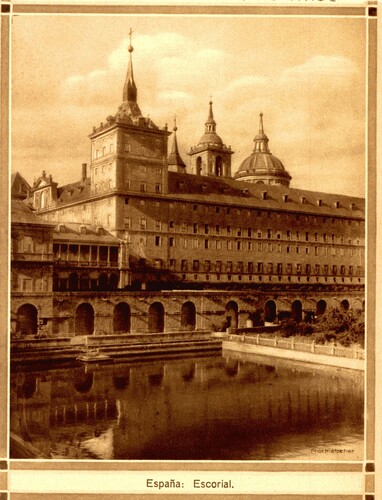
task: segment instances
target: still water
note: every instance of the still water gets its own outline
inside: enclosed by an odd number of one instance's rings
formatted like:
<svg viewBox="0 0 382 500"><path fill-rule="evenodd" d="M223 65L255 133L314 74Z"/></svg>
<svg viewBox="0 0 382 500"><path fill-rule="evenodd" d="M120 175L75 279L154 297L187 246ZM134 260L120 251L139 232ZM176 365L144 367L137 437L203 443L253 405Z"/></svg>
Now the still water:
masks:
<svg viewBox="0 0 382 500"><path fill-rule="evenodd" d="M249 460L363 460L363 374L331 368L314 368L285 361L265 358L248 358L230 353L229 355L130 363L117 363L94 366L75 364L71 366L39 369L15 367L11 374L11 433L52 459ZM11 458L20 458L19 454L11 447Z"/></svg>

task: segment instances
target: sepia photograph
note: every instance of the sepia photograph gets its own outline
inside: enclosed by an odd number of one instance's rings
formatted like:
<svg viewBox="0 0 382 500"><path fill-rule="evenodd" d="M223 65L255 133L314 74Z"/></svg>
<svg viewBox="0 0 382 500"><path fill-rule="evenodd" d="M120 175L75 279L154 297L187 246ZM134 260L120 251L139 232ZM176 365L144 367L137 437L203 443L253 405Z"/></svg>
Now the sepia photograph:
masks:
<svg viewBox="0 0 382 500"><path fill-rule="evenodd" d="M377 8L360 3L357 7L207 10L195 8L153 9L62 9L20 4L9 11L9 215L8 458L15 469L15 492L37 494L37 484L16 485L17 472L52 470L49 464L60 463L60 470L111 470L138 465L144 486L133 493L256 493L234 474L266 470L321 471L356 478L358 485L321 486L326 494L374 494L375 284L375 213L376 87L375 64ZM164 462L171 470L201 470L199 476L145 475L145 464L155 471ZM235 464L230 475L210 474L207 466ZM288 481L275 492L293 493Z"/></svg>

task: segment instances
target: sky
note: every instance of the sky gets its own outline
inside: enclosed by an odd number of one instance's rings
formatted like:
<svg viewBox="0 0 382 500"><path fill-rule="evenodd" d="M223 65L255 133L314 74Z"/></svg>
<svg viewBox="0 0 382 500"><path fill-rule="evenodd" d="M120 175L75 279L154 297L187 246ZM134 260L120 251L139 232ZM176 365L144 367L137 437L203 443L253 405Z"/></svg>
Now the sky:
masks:
<svg viewBox="0 0 382 500"><path fill-rule="evenodd" d="M93 128L115 113L121 103L128 58L129 30L133 30L133 60L135 81L138 88L138 102L142 112L161 127L167 123L172 131L174 115L177 120L177 138L183 160L189 165L188 151L200 141L208 113L208 102L212 98L217 131L226 145L230 145L235 153L232 158L232 173L236 172L242 161L252 153L261 111L271 152L280 159L292 177L291 187L364 197L365 173L365 67L366 39L364 19L344 18L326 18L231 16L83 16L19 15L12 20L12 172L18 171L31 183L45 170L60 185L79 180L83 161L90 163L90 134Z"/></svg>

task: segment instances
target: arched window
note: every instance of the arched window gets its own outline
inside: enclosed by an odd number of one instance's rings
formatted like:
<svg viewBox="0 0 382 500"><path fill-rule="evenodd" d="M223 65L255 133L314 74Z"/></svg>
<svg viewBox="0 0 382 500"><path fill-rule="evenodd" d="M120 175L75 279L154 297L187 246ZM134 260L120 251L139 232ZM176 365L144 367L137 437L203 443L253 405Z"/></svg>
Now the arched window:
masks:
<svg viewBox="0 0 382 500"><path fill-rule="evenodd" d="M24 304L19 308L17 312L16 323L16 333L23 335L33 335L37 334L38 328L38 312L36 307L31 304Z"/></svg>
<svg viewBox="0 0 382 500"><path fill-rule="evenodd" d="M293 320L297 322L301 322L302 320L302 304L299 300L295 300L292 304L291 311L291 316Z"/></svg>
<svg viewBox="0 0 382 500"><path fill-rule="evenodd" d="M217 156L215 160L215 175L218 176L222 176L223 174L223 163L222 158L221 156Z"/></svg>
<svg viewBox="0 0 382 500"><path fill-rule="evenodd" d="M188 301L183 304L181 310L181 326L182 330L195 330L196 322L196 310L195 306L193 302Z"/></svg>
<svg viewBox="0 0 382 500"><path fill-rule="evenodd" d="M75 321L75 335L89 335L93 334L94 330L94 310L90 303L83 303L78 306L76 310Z"/></svg>
<svg viewBox="0 0 382 500"><path fill-rule="evenodd" d="M116 305L114 309L113 318L113 333L126 333L130 332L131 324L131 313L129 305L125 302L121 302Z"/></svg>
<svg viewBox="0 0 382 500"><path fill-rule="evenodd" d="M321 300L318 301L316 307L316 312L317 316L320 316L324 314L327 306L326 301L321 299Z"/></svg>
<svg viewBox="0 0 382 500"><path fill-rule="evenodd" d="M202 173L202 158L200 157L198 157L196 161L196 175L201 175Z"/></svg>
<svg viewBox="0 0 382 500"><path fill-rule="evenodd" d="M234 329L238 327L238 307L237 303L233 301L229 301L226 306L225 310L226 326Z"/></svg>
<svg viewBox="0 0 382 500"><path fill-rule="evenodd" d="M266 302L264 310L264 321L269 323L273 323L276 318L276 305L274 301L270 300Z"/></svg>
<svg viewBox="0 0 382 500"><path fill-rule="evenodd" d="M148 329L150 333L162 333L164 330L164 309L163 305L159 302L154 302L156 303L151 304L149 308Z"/></svg>

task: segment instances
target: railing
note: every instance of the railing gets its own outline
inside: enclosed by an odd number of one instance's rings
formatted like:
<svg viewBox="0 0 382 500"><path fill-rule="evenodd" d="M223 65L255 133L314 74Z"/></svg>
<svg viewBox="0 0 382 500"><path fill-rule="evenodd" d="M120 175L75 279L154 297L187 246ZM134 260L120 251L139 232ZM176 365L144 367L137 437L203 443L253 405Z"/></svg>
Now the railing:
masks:
<svg viewBox="0 0 382 500"><path fill-rule="evenodd" d="M243 335L228 334L228 340L240 340L247 344L264 346L297 351L308 352L316 354L328 355L348 358L353 359L358 359L365 360L365 350L358 347L348 347L338 346L333 344L329 345L324 345L318 344L314 341L310 342L305 342L297 341L294 339L288 339L276 337L272 338L267 338L257 335L252 337Z"/></svg>

